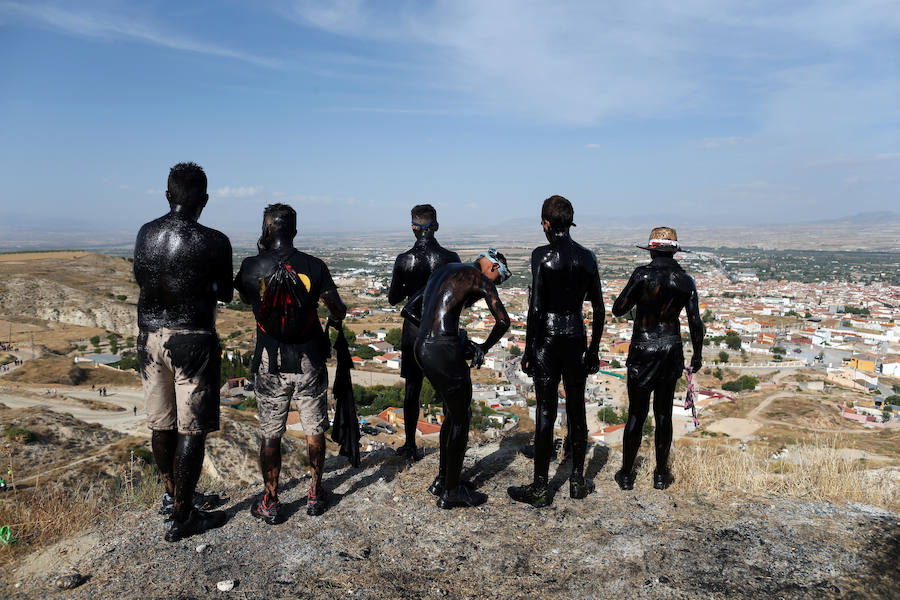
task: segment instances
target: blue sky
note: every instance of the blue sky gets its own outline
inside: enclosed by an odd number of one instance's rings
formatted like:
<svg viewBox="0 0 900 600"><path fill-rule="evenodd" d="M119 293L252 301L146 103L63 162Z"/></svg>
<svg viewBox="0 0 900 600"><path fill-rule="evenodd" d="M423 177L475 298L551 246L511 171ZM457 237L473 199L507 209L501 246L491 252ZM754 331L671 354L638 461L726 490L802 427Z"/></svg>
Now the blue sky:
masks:
<svg viewBox="0 0 900 600"><path fill-rule="evenodd" d="M299 209L302 226L326 230L405 227L412 203L433 202L444 225L460 229L475 220L537 219L541 199L557 192L571 198L580 216L600 222L668 214L687 223L765 223L801 221L895 208L900 163L900 2L880 0L797 2L686 0L674 3L619 2L435 1L160 2L0 0L0 172L5 219L26 225L44 221L95 230L130 231L167 210L163 195L168 168L180 160L195 160L208 171L211 200L201 220L230 233L257 231L263 205L284 200Z"/></svg>

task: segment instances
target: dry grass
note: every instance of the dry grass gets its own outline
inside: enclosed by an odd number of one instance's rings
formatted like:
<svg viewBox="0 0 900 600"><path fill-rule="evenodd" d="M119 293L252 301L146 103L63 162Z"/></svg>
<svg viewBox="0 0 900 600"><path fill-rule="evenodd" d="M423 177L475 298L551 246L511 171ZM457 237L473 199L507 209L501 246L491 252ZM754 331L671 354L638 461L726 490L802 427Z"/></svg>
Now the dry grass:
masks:
<svg viewBox="0 0 900 600"><path fill-rule="evenodd" d="M114 519L124 511L131 509L143 509L158 501L163 489L158 479L156 468L132 456L119 467L119 475L114 482L88 482L74 488L49 484L44 484L25 490L15 490L14 481L7 482L9 488L0 495L0 526L8 526L16 543L0 543L0 564L7 563L34 550L93 528L97 524ZM10 459L8 453L5 462Z"/></svg>
<svg viewBox="0 0 900 600"><path fill-rule="evenodd" d="M739 496L792 498L813 501L860 502L895 510L900 509L900 479L891 477L889 470L870 471L865 461L842 456L835 443L818 442L792 447L788 456L774 460L764 451L752 448L742 451L736 447L701 444L680 448L673 456L672 469L681 489L715 499ZM649 480L652 467L639 474Z"/></svg>

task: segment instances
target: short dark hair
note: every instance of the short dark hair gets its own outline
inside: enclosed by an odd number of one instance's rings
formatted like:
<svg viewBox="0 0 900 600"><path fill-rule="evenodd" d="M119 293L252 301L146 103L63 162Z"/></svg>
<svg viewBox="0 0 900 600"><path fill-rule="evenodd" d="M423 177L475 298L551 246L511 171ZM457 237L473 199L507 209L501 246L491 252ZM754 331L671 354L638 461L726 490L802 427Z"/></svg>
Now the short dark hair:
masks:
<svg viewBox="0 0 900 600"><path fill-rule="evenodd" d="M296 233L297 213L290 205L279 203L267 205L264 211L264 219L269 218L271 222L269 229L270 234L281 234L293 236Z"/></svg>
<svg viewBox="0 0 900 600"><path fill-rule="evenodd" d="M170 201L175 204L182 205L195 205L204 202L207 191L207 178L203 168L193 162L183 162L177 164L170 169L167 185Z"/></svg>
<svg viewBox="0 0 900 600"><path fill-rule="evenodd" d="M543 204L541 213L542 219L547 220L552 228L556 230L563 230L572 226L574 214L574 210L570 201L563 196L553 195L545 200Z"/></svg>
<svg viewBox="0 0 900 600"><path fill-rule="evenodd" d="M437 219L436 209L431 204L421 204L414 206L411 210L411 218L416 219L427 220L434 223Z"/></svg>

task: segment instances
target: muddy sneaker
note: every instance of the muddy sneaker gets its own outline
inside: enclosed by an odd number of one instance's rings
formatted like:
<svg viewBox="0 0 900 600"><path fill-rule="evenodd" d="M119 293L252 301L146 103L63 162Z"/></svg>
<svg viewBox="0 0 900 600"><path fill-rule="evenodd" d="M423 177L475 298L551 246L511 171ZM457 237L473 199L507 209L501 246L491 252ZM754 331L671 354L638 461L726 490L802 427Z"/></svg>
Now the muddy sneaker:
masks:
<svg viewBox="0 0 900 600"><path fill-rule="evenodd" d="M451 509L455 507L474 507L484 503L487 499L487 495L476 490L474 488L470 482L462 481L454 490L444 490L437 501L437 506L442 509Z"/></svg>
<svg viewBox="0 0 900 600"><path fill-rule="evenodd" d="M420 461L424 456L424 450L417 448L415 445L405 444L396 449L396 454L399 456L403 456L413 461Z"/></svg>
<svg viewBox="0 0 900 600"><path fill-rule="evenodd" d="M443 480L440 476L437 476L428 488L428 492L435 496L439 496L443 493L444 489L444 485Z"/></svg>
<svg viewBox="0 0 900 600"><path fill-rule="evenodd" d="M621 469L614 475L614 479L622 490L632 490L634 485L634 474L625 475Z"/></svg>
<svg viewBox="0 0 900 600"><path fill-rule="evenodd" d="M218 494L205 494L196 492L193 497L192 505L194 509L202 510L208 509L218 505L221 501ZM174 498L166 492L162 495L161 502L161 506L158 512L162 515L171 515L174 509Z"/></svg>
<svg viewBox="0 0 900 600"><path fill-rule="evenodd" d="M552 497L549 488L545 482L536 482L523 486L513 486L508 488L507 493L514 501L525 503L537 508L548 507L552 502Z"/></svg>
<svg viewBox="0 0 900 600"><path fill-rule="evenodd" d="M328 498L324 487L316 497L310 493L307 499L307 515L312 516L318 516L324 513L328 504Z"/></svg>
<svg viewBox="0 0 900 600"><path fill-rule="evenodd" d="M573 476L570 479L570 498L577 499L583 499L592 492L594 491L594 483L589 479L585 480L583 476Z"/></svg>
<svg viewBox="0 0 900 600"><path fill-rule="evenodd" d="M279 500L271 500L267 493L251 507L251 514L255 517L271 525L282 523L282 518L280 514L281 504Z"/></svg>
<svg viewBox="0 0 900 600"><path fill-rule="evenodd" d="M178 521L173 518L167 521L165 536L164 537L167 542L175 542L187 537L202 533L210 529L221 527L228 520L224 511L213 511L207 512L193 509L185 521Z"/></svg>
<svg viewBox="0 0 900 600"><path fill-rule="evenodd" d="M675 480L670 471L668 469L661 472L657 471L654 471L654 482L653 487L659 490L663 490L669 487Z"/></svg>

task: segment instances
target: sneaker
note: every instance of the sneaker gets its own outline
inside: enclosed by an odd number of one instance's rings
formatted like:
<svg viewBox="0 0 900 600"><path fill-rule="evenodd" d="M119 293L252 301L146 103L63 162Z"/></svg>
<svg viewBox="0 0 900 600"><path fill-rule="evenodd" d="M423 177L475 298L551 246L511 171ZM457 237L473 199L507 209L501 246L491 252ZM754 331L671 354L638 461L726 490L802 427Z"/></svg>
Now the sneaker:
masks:
<svg viewBox="0 0 900 600"><path fill-rule="evenodd" d="M443 480L439 474L428 488L428 492L436 496L441 496L444 490L444 485Z"/></svg>
<svg viewBox="0 0 900 600"><path fill-rule="evenodd" d="M621 469L614 475L614 479L622 490L632 490L634 485L634 474L625 475Z"/></svg>
<svg viewBox="0 0 900 600"><path fill-rule="evenodd" d="M260 500L253 504L251 508L251 514L255 517L271 525L282 523L282 516L280 515L281 503L277 500L271 500L266 492Z"/></svg>
<svg viewBox="0 0 900 600"><path fill-rule="evenodd" d="M175 542L187 537L202 533L210 529L221 527L227 521L227 517L224 511L211 511L209 512L193 509L185 521L178 521L173 518L167 521L166 531L164 537L167 542Z"/></svg>
<svg viewBox="0 0 900 600"><path fill-rule="evenodd" d="M404 456L410 460L415 461L421 460L424 456L424 451L413 444L404 444L396 449L396 454L399 456Z"/></svg>
<svg viewBox="0 0 900 600"><path fill-rule="evenodd" d="M525 503L537 508L548 507L552 502L552 496L549 488L545 482L536 482L523 486L515 486L509 487L507 491L509 496L515 501Z"/></svg>
<svg viewBox="0 0 900 600"><path fill-rule="evenodd" d="M220 498L218 494L205 494L197 492L193 494L193 500L192 504L193 508L200 510L208 509L219 504ZM174 509L174 498L166 492L161 496L161 506L158 512L161 515L171 515Z"/></svg>
<svg viewBox="0 0 900 600"><path fill-rule="evenodd" d="M570 479L570 498L577 499L584 499L589 494L594 491L595 486L590 479L585 480L583 476L577 476L573 475Z"/></svg>
<svg viewBox="0 0 900 600"><path fill-rule="evenodd" d="M654 470L654 482L653 487L659 490L663 490L669 487L675 480L670 471L667 469L661 472Z"/></svg>
<svg viewBox="0 0 900 600"><path fill-rule="evenodd" d="M307 500L307 514L310 516L318 516L323 514L327 508L328 502L327 494L324 488L322 488L319 494L315 496L310 493Z"/></svg>
<svg viewBox="0 0 900 600"><path fill-rule="evenodd" d="M474 489L471 483L462 481L454 490L444 490L437 501L437 506L442 509L451 509L455 507L474 507L483 504L487 499L487 495Z"/></svg>

